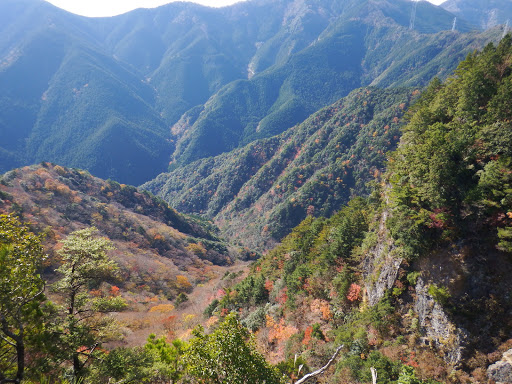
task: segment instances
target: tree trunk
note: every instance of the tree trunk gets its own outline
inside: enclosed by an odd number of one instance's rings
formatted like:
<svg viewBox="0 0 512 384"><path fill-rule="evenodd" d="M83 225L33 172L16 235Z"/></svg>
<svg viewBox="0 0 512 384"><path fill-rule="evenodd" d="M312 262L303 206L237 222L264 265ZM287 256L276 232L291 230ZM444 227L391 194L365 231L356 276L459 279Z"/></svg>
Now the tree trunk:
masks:
<svg viewBox="0 0 512 384"><path fill-rule="evenodd" d="M78 353L75 352L73 355L73 372L75 380L75 383L78 383L78 380L81 374L81 366Z"/></svg>
<svg viewBox="0 0 512 384"><path fill-rule="evenodd" d="M343 347L343 345L342 345L337 348L337 349L331 358L327 363L326 365L319 369L311 373L306 375L299 380L294 383L296 384L302 384L306 382L308 380L324 373L336 359L339 353Z"/></svg>
<svg viewBox="0 0 512 384"><path fill-rule="evenodd" d="M22 382L24 376L25 360L25 349L23 337L24 337L24 330L22 324L19 325L18 334L13 333L9 328L7 321L2 314L1 320L2 332L9 338L13 340L17 358L17 370L15 379L10 379L0 376L0 384L5 383L15 383L17 384Z"/></svg>
<svg viewBox="0 0 512 384"><path fill-rule="evenodd" d="M23 329L21 329L20 332L19 338L16 342L17 358L17 370L16 381L17 383L21 383L23 379L24 375L25 361L25 348L23 338Z"/></svg>

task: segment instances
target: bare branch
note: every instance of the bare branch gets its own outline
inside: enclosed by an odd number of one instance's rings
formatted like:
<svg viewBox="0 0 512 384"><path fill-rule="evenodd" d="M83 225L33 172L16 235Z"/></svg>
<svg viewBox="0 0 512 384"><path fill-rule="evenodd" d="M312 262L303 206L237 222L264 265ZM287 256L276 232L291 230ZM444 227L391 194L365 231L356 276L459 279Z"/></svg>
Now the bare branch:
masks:
<svg viewBox="0 0 512 384"><path fill-rule="evenodd" d="M93 357L93 354L96 348L98 347L99 343L96 343L93 347L90 352L87 356L87 358L85 362L84 362L82 366L85 366L89 360Z"/></svg>
<svg viewBox="0 0 512 384"><path fill-rule="evenodd" d="M7 344L13 347L16 347L16 344L12 342L5 337L1 334L0 333L0 338Z"/></svg>
<svg viewBox="0 0 512 384"><path fill-rule="evenodd" d="M342 345L338 347L333 355L326 365L319 369L313 372L306 375L299 380L294 383L296 384L300 384L304 383L308 380L322 374L330 367L337 357L339 353L344 346L345 345Z"/></svg>

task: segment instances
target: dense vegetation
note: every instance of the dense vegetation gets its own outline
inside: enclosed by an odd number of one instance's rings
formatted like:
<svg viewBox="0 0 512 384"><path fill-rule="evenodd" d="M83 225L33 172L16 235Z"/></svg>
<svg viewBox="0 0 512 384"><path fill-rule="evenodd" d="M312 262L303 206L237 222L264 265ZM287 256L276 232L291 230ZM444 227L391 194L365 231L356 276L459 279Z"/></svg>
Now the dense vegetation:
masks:
<svg viewBox="0 0 512 384"><path fill-rule="evenodd" d="M511 164L511 139L510 134L512 115L510 100L512 96L510 58L512 54L510 34L496 47L489 45L479 54L471 54L458 67L454 76L445 85L434 79L418 104L410 110L411 117L402 137L403 145L391 156L389 168L392 187L391 195L396 206L394 219L388 223L393 236L402 243L408 245L405 250L407 257L413 257L445 240L449 241L478 236L494 240L500 250L511 251L512 233L510 184Z"/></svg>
<svg viewBox="0 0 512 384"><path fill-rule="evenodd" d="M257 333L259 340L277 360L291 358L297 354L318 366L318 356L326 358L333 346L344 344L346 352L330 381L338 383L350 373L348 382L370 382L369 366L377 367L380 382L393 382L398 379L397 360L416 369L418 376L449 382L486 381L485 368L510 346L511 323L508 314L512 308L508 293L512 287L507 275L512 271L511 240L510 138L512 114L510 107L512 40L508 35L497 47L489 45L480 53L472 53L460 64L453 77L444 83L434 80L408 113L408 121L399 147L390 157L388 169L368 200L355 199L329 219L308 217L277 247L254 264L248 277L231 287L222 298L214 300L205 312L209 317L235 310L242 314L242 322ZM389 268L389 260L398 262L394 277L380 294L375 287ZM436 333L432 318L444 324L441 333ZM462 353L455 358L449 353L459 348ZM460 340L460 328L464 334L464 341Z"/></svg>

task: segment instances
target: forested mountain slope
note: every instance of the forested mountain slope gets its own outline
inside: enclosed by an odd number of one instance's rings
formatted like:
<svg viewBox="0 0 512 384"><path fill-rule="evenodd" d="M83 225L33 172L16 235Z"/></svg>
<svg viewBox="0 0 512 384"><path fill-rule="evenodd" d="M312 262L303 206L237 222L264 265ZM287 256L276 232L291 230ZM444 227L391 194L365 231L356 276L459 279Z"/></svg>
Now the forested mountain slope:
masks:
<svg viewBox="0 0 512 384"><path fill-rule="evenodd" d="M313 209L315 216L328 216L347 202L351 194L366 194L365 183L384 168L384 152L393 149L400 136L397 122L410 101L401 90L384 91L375 88L353 91L348 97L337 102L284 133L265 140L258 140L227 154L179 166L173 171L161 175L142 186L158 195L182 212L201 214L214 219L226 234L251 247L268 248L274 245L306 216L307 209ZM395 87L401 84L410 85L423 82L436 74L436 60L421 64L415 70L409 67L416 60L414 46L423 51L418 60L431 56L433 51L438 52L439 64L444 62L453 50L464 52L468 36L448 32L431 36L433 46L416 45L417 41L395 45L396 48L406 46L402 52L411 52L399 66L395 60L373 84ZM203 133L209 137L196 136L195 142L208 147L222 145L223 138L236 141L236 133L225 129L230 126L215 112L216 120L202 125L203 117L208 120L208 113L202 111L193 126L188 120L180 123L179 131L184 133L177 149L186 138L195 135L199 126L204 127ZM502 30L497 29L480 36L495 40ZM451 45L450 51L439 47L439 40ZM192 145L194 156L201 157L202 150ZM302 106L300 112L289 115L297 120L305 110ZM379 49L385 49L377 36L373 36L379 43ZM246 109L242 115L246 119L251 115ZM230 104L229 114L238 110ZM233 98L237 103L240 99L234 93ZM253 77L251 83L264 76ZM395 71L401 75L389 75ZM261 102L253 104L261 108ZM244 134L251 131L244 128Z"/></svg>
<svg viewBox="0 0 512 384"><path fill-rule="evenodd" d="M400 135L400 118L419 91L412 89L383 90L375 88L361 88L280 135L267 139L258 140L238 150L212 158L197 161L160 176L142 186L167 201L180 212L199 213L213 218L227 236L248 246L269 249L309 214L317 216L329 216L350 199L353 194L363 195L369 193L366 183L375 178L383 171L386 152L395 148Z"/></svg>
<svg viewBox="0 0 512 384"><path fill-rule="evenodd" d="M208 222L203 222L178 213L161 200L136 188L109 180L105 181L91 176L88 172L66 168L48 163L17 169L4 174L0 180L0 213L17 215L30 224L35 232L44 234L48 252L54 257L54 248L59 240L64 238L72 231L95 225L100 234L111 239L117 248L115 258L122 267L123 280L117 283L120 287L143 292L147 289L154 294L162 294L172 299L181 291L175 276L184 275L190 282L189 288L212 277L208 273L212 265L229 265L239 256L245 257L240 250L230 247L217 237L215 228ZM53 268L48 267L49 279L53 277ZM58 259L50 258L51 265L58 263Z"/></svg>
<svg viewBox="0 0 512 384"><path fill-rule="evenodd" d="M306 3L298 0L250 1L219 9L208 8L188 3L174 3L156 9L138 10L112 18L85 18L62 11L41 0L3 0L0 5L0 85L3 91L0 100L0 170L46 161L87 169L99 176L137 185L166 170L170 160L178 164L217 154L284 131L316 111L363 85L395 86L403 84L413 86L423 85L435 75L445 76L467 52L497 38L499 31L484 35L463 33L472 28L461 19L457 33L441 32L451 29L452 14L424 2L418 4L414 31L409 30L410 3L405 1L315 1Z"/></svg>
<svg viewBox="0 0 512 384"><path fill-rule="evenodd" d="M472 55L460 64L453 77L443 84L436 79L412 108L399 147L390 157L389 167L369 199L356 198L329 219L308 217L278 246L255 264L249 276L208 307L208 316L235 310L241 314L243 323L258 334L258 339L274 360L303 358L319 367L338 345L345 345L344 355L325 383L371 382L370 366L377 369L379 383L402 383L405 370L413 382L436 380L445 383L480 382L511 382L510 364L505 361L494 365L512 345L512 303L510 299L512 266L511 157L512 112L510 108L512 39L508 35L498 47L487 46L482 53Z"/></svg>
<svg viewBox="0 0 512 384"><path fill-rule="evenodd" d="M111 180L104 181L82 171L46 162L9 171L0 177L0 212L15 215L44 237L43 243L50 257L46 260L36 238L11 217L0 216L0 311L0 381L8 378L62 382L71 377L75 382L226 383L286 383L326 363L336 349L341 356L319 380L325 383L371 383L371 368L376 369L379 383L432 383L511 382L511 366L503 352L512 353L512 186L512 36L501 39L503 27L475 36L446 31L427 36L396 25L391 16L364 23L404 32L401 48L411 48L409 37L447 39L443 42L478 45L487 40L502 40L468 56L445 82L435 78L422 93L416 88L359 88L283 132L256 140L232 151L191 163L184 158L180 167L145 185L183 209L212 216L227 234L243 243L268 248L298 223L288 236L255 263L247 276L241 270L213 279L236 257L256 257L248 249L226 245L210 222L180 214L152 194ZM67 57L70 61L76 52L90 52L101 72L111 68L103 91L123 83L132 95L154 112L160 92L148 78L140 82L135 56L126 52L132 63L117 61L102 52L115 46L113 19L102 20L101 28L92 28L94 21L76 17L74 42L93 39L101 51L86 44ZM391 2L328 3L319 15L341 10L340 29L333 23L333 35L348 43L353 35L371 47L372 27L358 35L345 29L366 9L382 16ZM264 70L234 84L254 85L273 74L284 73L300 85L301 72L283 71L322 45L322 38L280 61L276 58ZM195 131L200 121L219 95L235 86L231 82L174 126L179 149ZM415 66L414 55L393 68L414 84L446 69L434 61L431 68ZM77 239L75 230L95 225L102 236L91 244L106 244L108 236L116 247L97 264L96 251ZM179 310L196 285L209 300L202 329L197 314ZM122 337L142 329L146 337L152 322L163 335L148 336L144 347L123 344ZM25 54L13 54L2 69L21 80ZM305 2L275 2L293 15L312 15L321 8L300 8ZM76 292L70 245L86 260ZM423 43L425 64L434 51L453 59L457 55ZM145 321L127 321L127 314L106 315L126 308L140 314ZM365 79L392 81L383 67ZM22 105L20 94L5 92L26 112L38 103ZM163 103L154 118L170 127ZM180 23L194 6L180 4ZM148 69L157 67L156 55L142 60ZM437 22L448 14L425 3L417 4L435 10ZM85 85L72 91L77 99L89 90ZM11 10L31 4L8 2ZM47 94L53 105L67 101ZM64 80L72 72L58 64ZM6 37L25 32L10 27ZM302 31L301 17L290 24ZM51 19L42 30L58 28ZM394 52L391 46L383 44L381 52ZM208 33L206 23L194 33ZM115 108L136 108L129 102ZM120 274L113 273L116 260Z"/></svg>
<svg viewBox="0 0 512 384"><path fill-rule="evenodd" d="M2 34L0 40L0 84L2 91L0 102L1 162L3 171L22 164L29 164L43 160L52 160L70 166L81 166L99 175L137 182L143 180L143 175L157 172L162 169L172 147L166 140L169 136L167 127L153 107L156 94L152 87L143 82L139 74L118 61L102 49L93 28L88 27L90 20L62 11L43 1L3 1L0 5L2 17L6 19L2 26Z"/></svg>
<svg viewBox="0 0 512 384"><path fill-rule="evenodd" d="M483 35L475 33L465 34L439 32L451 28L452 15L423 1L417 11L418 22L415 30L409 30L410 3L405 1L392 2L356 1L311 2L299 8L295 3L290 4L289 9L293 16L293 25L283 25L287 33L306 32L312 28L310 19L327 13L329 22L318 25L319 30L306 46L260 73L253 59L249 65L252 72L257 74L247 79L230 83L215 94L205 104L187 112L173 129L177 136L177 145L172 161L181 166L197 159L216 155L248 143L256 139L275 135L300 122L312 113L346 95L352 90L366 85L387 86L424 86L433 76L445 77L467 53L493 38L492 33ZM461 25L461 30L468 31L470 27Z"/></svg>

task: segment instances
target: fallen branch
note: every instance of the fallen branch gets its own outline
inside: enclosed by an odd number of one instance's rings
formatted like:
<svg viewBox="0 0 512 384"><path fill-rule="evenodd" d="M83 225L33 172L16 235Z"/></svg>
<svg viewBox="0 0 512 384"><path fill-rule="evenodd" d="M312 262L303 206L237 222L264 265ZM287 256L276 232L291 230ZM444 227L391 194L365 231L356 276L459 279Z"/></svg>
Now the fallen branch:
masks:
<svg viewBox="0 0 512 384"><path fill-rule="evenodd" d="M326 365L319 369L313 372L306 375L299 380L294 383L296 384L300 384L304 383L308 380L324 373L336 359L339 353L343 347L343 345L342 345L338 347L333 355L327 363Z"/></svg>

